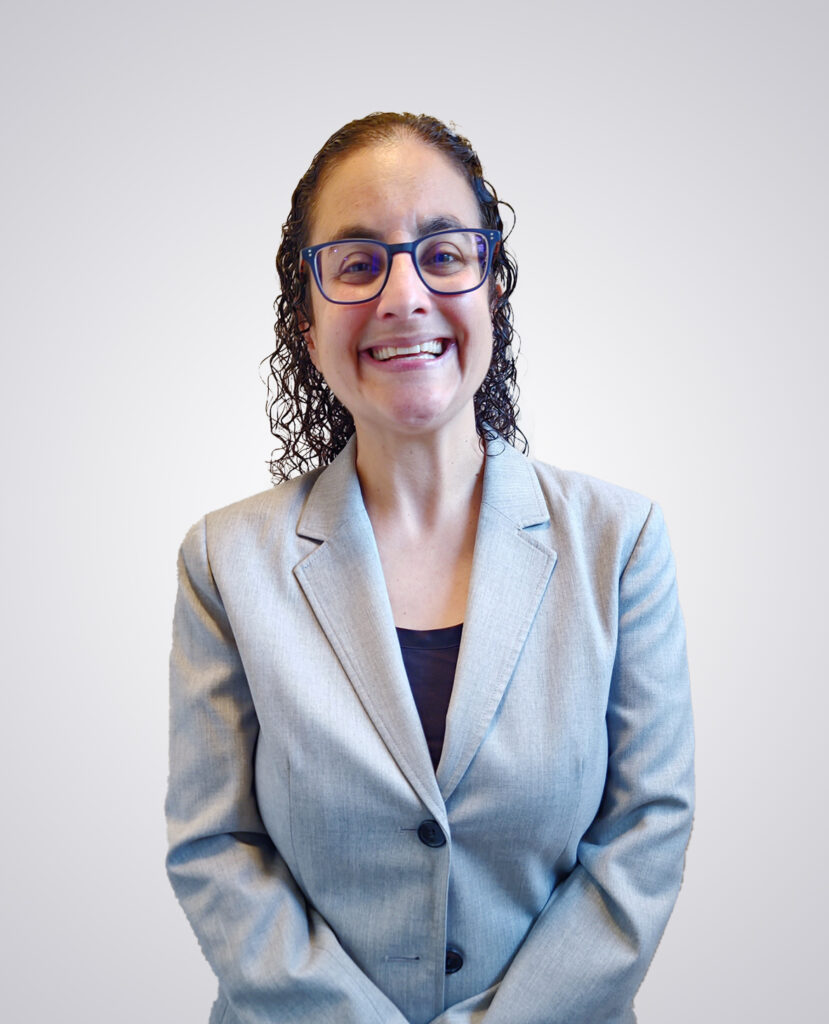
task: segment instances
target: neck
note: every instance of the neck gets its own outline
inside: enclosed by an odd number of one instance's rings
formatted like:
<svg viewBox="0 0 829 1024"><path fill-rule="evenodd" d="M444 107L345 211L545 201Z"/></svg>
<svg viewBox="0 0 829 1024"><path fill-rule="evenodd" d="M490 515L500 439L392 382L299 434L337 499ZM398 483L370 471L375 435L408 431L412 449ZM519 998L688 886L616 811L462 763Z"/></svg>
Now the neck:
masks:
<svg viewBox="0 0 829 1024"><path fill-rule="evenodd" d="M357 470L367 511L376 540L394 618L397 626L424 629L454 625L464 620L483 485L484 456L479 445L472 409L463 430L455 423L432 434L395 436L357 429Z"/></svg>
<svg viewBox="0 0 829 1024"><path fill-rule="evenodd" d="M483 476L484 458L472 418L472 429L443 430L427 435L376 435L366 431L357 431L357 471L367 511L373 524L394 519L399 527L408 524L418 532L439 526L444 518L456 518L461 510L467 510L477 519Z"/></svg>

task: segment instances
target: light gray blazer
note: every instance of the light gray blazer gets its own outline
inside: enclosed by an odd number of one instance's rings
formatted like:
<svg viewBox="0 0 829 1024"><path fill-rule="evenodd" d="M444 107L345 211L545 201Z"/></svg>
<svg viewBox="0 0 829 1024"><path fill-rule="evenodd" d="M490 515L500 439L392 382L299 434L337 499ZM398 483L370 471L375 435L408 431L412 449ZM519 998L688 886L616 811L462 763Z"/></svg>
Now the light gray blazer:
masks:
<svg viewBox="0 0 829 1024"><path fill-rule="evenodd" d="M441 761L435 774L404 669L375 542L356 475L354 441L330 466L209 515L189 532L182 546L171 667L171 764L168 799L170 879L220 985L210 1024L473 1024L629 1024L633 1002L679 891L692 814L692 726L683 628L669 543L659 510L637 494L530 461L503 442L489 448L465 624ZM461 954L461 969L445 973L447 946Z"/></svg>

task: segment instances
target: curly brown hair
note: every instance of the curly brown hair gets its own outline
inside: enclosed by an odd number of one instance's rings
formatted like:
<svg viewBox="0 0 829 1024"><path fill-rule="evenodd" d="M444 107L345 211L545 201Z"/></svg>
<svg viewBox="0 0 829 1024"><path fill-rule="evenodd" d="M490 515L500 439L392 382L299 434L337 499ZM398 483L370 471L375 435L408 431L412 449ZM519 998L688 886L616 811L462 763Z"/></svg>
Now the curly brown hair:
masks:
<svg viewBox="0 0 829 1024"><path fill-rule="evenodd" d="M275 259L281 290L274 304L276 346L266 361L269 365L267 409L271 431L278 441L269 464L274 483L327 464L341 451L355 430L351 414L334 395L310 359L304 335L309 325L308 279L301 266L301 249L307 245L312 215L323 176L339 160L356 149L410 135L444 152L465 175L479 203L483 226L504 232L498 202L512 210L510 205L499 200L493 187L485 180L479 158L468 140L434 117L404 113L374 113L345 125L331 136L315 156L293 193L290 212L282 230L282 239ZM476 427L482 443L498 434L527 451L527 439L517 424L516 344L510 298L517 282L517 264L503 242L497 247L492 266L492 303L493 349L488 373L474 397Z"/></svg>

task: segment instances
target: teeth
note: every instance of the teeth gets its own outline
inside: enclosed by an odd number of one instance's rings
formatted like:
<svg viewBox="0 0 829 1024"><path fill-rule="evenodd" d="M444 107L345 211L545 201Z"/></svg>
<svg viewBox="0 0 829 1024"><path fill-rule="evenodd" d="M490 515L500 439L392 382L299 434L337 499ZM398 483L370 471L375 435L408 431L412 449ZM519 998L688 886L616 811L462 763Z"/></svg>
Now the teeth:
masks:
<svg viewBox="0 0 829 1024"><path fill-rule="evenodd" d="M420 354L424 353L435 356L441 355L445 348L445 342L441 340L433 340L407 347L376 347L371 350L372 357L380 362L393 358Z"/></svg>

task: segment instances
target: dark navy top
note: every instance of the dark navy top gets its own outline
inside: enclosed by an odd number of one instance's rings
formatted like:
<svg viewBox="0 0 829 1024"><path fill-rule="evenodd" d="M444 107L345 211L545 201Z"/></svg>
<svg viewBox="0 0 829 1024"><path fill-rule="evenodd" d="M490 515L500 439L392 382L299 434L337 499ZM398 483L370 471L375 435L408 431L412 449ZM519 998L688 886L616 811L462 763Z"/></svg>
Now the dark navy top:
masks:
<svg viewBox="0 0 829 1024"><path fill-rule="evenodd" d="M451 695L461 638L462 629L461 625L429 630L415 630L398 628L397 632L404 664L417 708L423 727L433 765L436 769L440 758L444 739L446 718Z"/></svg>

